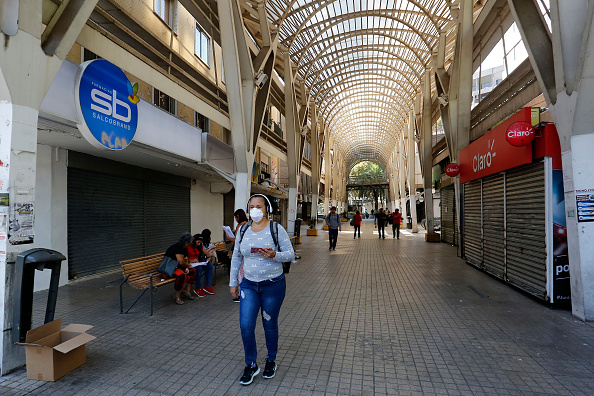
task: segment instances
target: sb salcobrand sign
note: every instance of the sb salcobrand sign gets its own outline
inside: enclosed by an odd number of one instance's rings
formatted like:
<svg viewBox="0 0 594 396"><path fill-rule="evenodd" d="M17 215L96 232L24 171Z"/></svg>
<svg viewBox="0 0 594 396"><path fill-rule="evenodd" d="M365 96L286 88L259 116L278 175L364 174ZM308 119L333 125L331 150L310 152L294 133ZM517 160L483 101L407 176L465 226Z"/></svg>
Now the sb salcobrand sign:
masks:
<svg viewBox="0 0 594 396"><path fill-rule="evenodd" d="M135 95L138 89L138 84L132 85L122 70L105 60L95 60L82 64L78 72L75 87L75 103L80 123L78 127L85 138L94 146L101 149L122 150L128 146L136 133L138 120L138 111L137 104L140 99Z"/></svg>
<svg viewBox="0 0 594 396"><path fill-rule="evenodd" d="M512 146L507 140L507 125L502 124L487 133L459 152L460 165L460 182L464 183L490 175L525 164L532 162L532 145L528 144L520 147Z"/></svg>

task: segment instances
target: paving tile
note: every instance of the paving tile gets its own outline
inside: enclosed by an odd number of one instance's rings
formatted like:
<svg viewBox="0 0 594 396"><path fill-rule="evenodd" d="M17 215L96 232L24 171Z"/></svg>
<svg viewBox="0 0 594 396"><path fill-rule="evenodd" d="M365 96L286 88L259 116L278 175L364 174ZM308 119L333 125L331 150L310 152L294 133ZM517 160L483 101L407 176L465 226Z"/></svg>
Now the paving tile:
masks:
<svg viewBox="0 0 594 396"><path fill-rule="evenodd" d="M466 264L456 256L456 250L448 245L425 243L423 234L402 238L381 240L373 236L373 222L363 223L361 239L348 238L349 232L340 233L337 250L329 253L325 236L303 237L304 243L297 247L302 258L287 275L287 294L280 315L280 345L277 376L269 381L257 377L252 385L243 387L237 383L243 369L243 350L238 323L239 304L232 303L226 284L225 274L220 272L215 295L177 306L172 303L170 290L159 289L155 295L155 316L149 317L146 295L127 315L119 315L118 286L122 275L114 273L76 281L60 289L56 313L65 323L87 323L95 326L90 332L98 338L87 345L87 364L54 383L29 381L24 368L0 378L0 395L139 395L300 395L589 395L594 386L594 327L576 320L569 311L554 310ZM266 354L263 330L259 322L256 331L260 361ZM35 303L34 327L42 323L45 306ZM135 290L125 287L125 301L134 301ZM47 293L41 292L35 295L35 302L45 301Z"/></svg>

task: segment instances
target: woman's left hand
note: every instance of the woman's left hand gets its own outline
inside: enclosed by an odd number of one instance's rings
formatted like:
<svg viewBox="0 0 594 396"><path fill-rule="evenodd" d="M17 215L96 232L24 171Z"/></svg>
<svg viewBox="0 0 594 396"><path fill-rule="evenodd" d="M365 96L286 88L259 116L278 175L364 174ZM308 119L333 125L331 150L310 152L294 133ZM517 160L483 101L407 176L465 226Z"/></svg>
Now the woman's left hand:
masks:
<svg viewBox="0 0 594 396"><path fill-rule="evenodd" d="M271 248L263 248L260 250L260 254L267 258L273 258L276 256L276 252Z"/></svg>

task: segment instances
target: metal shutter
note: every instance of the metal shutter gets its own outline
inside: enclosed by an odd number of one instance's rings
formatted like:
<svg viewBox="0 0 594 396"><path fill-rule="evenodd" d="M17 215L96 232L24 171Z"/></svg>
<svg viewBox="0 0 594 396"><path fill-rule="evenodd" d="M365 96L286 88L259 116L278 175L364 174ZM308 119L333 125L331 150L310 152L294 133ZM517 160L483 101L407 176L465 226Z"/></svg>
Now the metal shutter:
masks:
<svg viewBox="0 0 594 396"><path fill-rule="evenodd" d="M517 169L508 171L506 179L507 220L507 281L543 299L546 297L546 246L544 161Z"/></svg>
<svg viewBox="0 0 594 396"><path fill-rule="evenodd" d="M144 201L143 182L69 167L67 184L68 202L68 255L69 277L78 277L109 270L117 267L120 260L142 256L144 252L144 221L143 217Z"/></svg>
<svg viewBox="0 0 594 396"><path fill-rule="evenodd" d="M132 179L69 167L68 172L68 253L69 277L78 277L112 270L119 267L119 261L164 251L167 247L176 242L181 234L190 230L190 192L189 188Z"/></svg>
<svg viewBox="0 0 594 396"><path fill-rule="evenodd" d="M481 194L482 180L476 180L464 184L464 240L463 238L465 257L468 263L481 268L483 267L482 240L482 198Z"/></svg>
<svg viewBox="0 0 594 396"><path fill-rule="evenodd" d="M144 190L145 194L145 239L144 243L146 255L163 252L171 245L179 240L180 235L186 232L190 232L190 190L184 187L168 185L150 182L145 182ZM201 233L201 229L196 231Z"/></svg>
<svg viewBox="0 0 594 396"><path fill-rule="evenodd" d="M483 260L484 270L500 278L504 278L505 258L504 227L505 221L504 183L505 179L503 174L498 174L483 179L483 220L482 224L483 232Z"/></svg>
<svg viewBox="0 0 594 396"><path fill-rule="evenodd" d="M450 186L440 189L441 221L441 240L452 245L457 245L457 234L456 217L455 194L454 184Z"/></svg>

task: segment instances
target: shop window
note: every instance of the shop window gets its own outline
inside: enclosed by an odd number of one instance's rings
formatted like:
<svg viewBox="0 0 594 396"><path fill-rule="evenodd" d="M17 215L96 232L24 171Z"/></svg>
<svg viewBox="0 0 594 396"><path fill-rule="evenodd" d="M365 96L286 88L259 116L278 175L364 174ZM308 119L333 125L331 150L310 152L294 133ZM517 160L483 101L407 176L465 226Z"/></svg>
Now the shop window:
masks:
<svg viewBox="0 0 594 396"><path fill-rule="evenodd" d="M195 54L205 63L210 67L210 42L211 42L210 38L206 33L204 29L196 22L195 29Z"/></svg>
<svg viewBox="0 0 594 396"><path fill-rule="evenodd" d="M171 28L173 28L175 33L177 33L177 0L153 0L154 2L153 7L154 13L158 15L161 20L167 24Z"/></svg>
<svg viewBox="0 0 594 396"><path fill-rule="evenodd" d="M202 131L203 132L210 133L210 119L201 114L197 112L195 112L195 126L201 129Z"/></svg>
<svg viewBox="0 0 594 396"><path fill-rule="evenodd" d="M90 61L91 60L102 59L100 56L91 51L86 48L82 47L82 62Z"/></svg>
<svg viewBox="0 0 594 396"><path fill-rule="evenodd" d="M223 128L222 139L225 144L232 146L232 134L230 130L229 129Z"/></svg>
<svg viewBox="0 0 594 396"><path fill-rule="evenodd" d="M166 111L176 116L176 100L164 93L155 88L153 90L153 104Z"/></svg>

